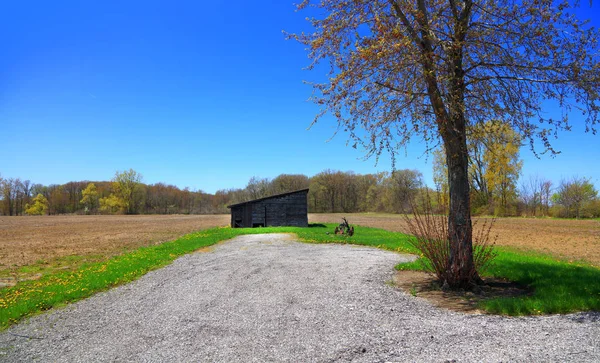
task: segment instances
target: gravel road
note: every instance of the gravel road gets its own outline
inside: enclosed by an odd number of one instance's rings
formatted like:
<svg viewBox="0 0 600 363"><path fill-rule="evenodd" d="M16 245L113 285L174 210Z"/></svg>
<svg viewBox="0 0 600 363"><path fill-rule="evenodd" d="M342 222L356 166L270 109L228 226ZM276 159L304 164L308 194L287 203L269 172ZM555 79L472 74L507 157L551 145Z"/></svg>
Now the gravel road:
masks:
<svg viewBox="0 0 600 363"><path fill-rule="evenodd" d="M86 362L103 361L132 362L262 362L266 361L317 362L351 361L364 362L413 362L600 361L600 313L585 313L557 316L514 318L456 313L439 309L390 285L394 265L412 257L370 248L342 245L314 245L295 242L290 235L244 235L216 246L212 252L190 254L159 270L151 272L139 280L31 319L0 333L0 362Z"/></svg>

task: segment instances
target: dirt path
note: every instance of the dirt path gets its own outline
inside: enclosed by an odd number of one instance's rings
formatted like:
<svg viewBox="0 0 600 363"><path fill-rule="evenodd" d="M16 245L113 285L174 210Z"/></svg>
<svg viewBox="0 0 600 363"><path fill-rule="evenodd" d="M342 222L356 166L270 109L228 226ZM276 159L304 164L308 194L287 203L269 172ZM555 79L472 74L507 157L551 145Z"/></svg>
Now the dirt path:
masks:
<svg viewBox="0 0 600 363"><path fill-rule="evenodd" d="M362 362L405 361L436 362L455 361L600 361L600 313L524 318L509 318L481 315L467 315L441 310L390 285L394 265L411 257L369 248L344 245L313 245L294 242L289 235L246 235L216 246L213 251L184 256L165 268L152 272L135 282L97 295L68 307L35 317L0 334L0 362L40 361L77 362L107 361L136 362L187 361L223 362L274 361L358 361Z"/></svg>

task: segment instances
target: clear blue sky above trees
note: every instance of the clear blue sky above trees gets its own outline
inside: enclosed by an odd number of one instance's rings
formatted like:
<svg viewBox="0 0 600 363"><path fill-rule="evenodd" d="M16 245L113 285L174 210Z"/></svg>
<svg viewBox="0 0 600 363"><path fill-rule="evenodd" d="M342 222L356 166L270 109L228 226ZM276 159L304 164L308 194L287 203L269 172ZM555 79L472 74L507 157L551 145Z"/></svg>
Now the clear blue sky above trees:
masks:
<svg viewBox="0 0 600 363"><path fill-rule="evenodd" d="M206 2L128 1L124 2L42 1L5 3L0 14L0 131L2 142L0 173L6 177L18 177L42 184L58 184L76 180L108 180L119 170L134 169L142 174L146 183L164 182L212 193L218 189L244 186L252 175L271 178L283 173L301 173L311 176L326 168L368 173L391 170L390 158L362 161L362 152L345 145L346 137L343 131L327 143L337 128L334 120L326 119L307 131L319 108L307 101L313 91L302 80L317 81L326 74L324 69L311 72L302 71L309 63L302 45L285 39L282 30L293 32L311 31L305 13L296 13L292 1L255 2L218 0ZM600 135L585 134L578 114L572 114L573 132L560 134L554 145L563 153L554 158L544 156L537 160L525 145L521 152L524 178L536 173L557 182L574 175L591 178L594 184L600 185ZM431 186L431 158L426 158L422 145L414 144L397 161L396 168L420 169ZM586 2L581 13L591 18L593 25L600 26L600 12L596 3L591 10ZM550 102L547 112L556 112Z"/></svg>

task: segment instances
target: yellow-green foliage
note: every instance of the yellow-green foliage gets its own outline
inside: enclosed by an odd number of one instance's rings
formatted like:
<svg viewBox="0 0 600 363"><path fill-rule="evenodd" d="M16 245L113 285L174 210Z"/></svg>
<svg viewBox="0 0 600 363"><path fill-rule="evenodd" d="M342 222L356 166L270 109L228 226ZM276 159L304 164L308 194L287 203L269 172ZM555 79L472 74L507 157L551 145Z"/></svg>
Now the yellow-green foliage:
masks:
<svg viewBox="0 0 600 363"><path fill-rule="evenodd" d="M45 198L42 194L38 194L37 196L33 198L33 203L32 205L28 204L26 204L26 208L25 213L29 215L45 215L47 212L49 203L46 197Z"/></svg>
<svg viewBox="0 0 600 363"><path fill-rule="evenodd" d="M482 131L486 136L486 151L483 155L483 159L487 166L484 176L487 182L488 189L492 193L495 204L499 206L504 210L508 205L516 196L516 183L522 167L522 161L519 160L519 152L521 141L519 135L513 130L509 124L498 121L491 121L481 125Z"/></svg>
<svg viewBox="0 0 600 363"><path fill-rule="evenodd" d="M113 177L112 189L117 198L121 201L121 205L125 213L129 214L133 214L137 213L143 199L144 189L142 183L142 175L130 168L128 171L116 172L114 179Z"/></svg>
<svg viewBox="0 0 600 363"><path fill-rule="evenodd" d="M99 199L100 211L108 213L116 213L125 210L126 206L122 199L118 197L114 194L110 194L110 196Z"/></svg>
<svg viewBox="0 0 600 363"><path fill-rule="evenodd" d="M98 198L98 192L96 187L94 183L89 183L86 188L82 192L82 198L80 202L85 208L86 212L95 210L98 206L99 201Z"/></svg>

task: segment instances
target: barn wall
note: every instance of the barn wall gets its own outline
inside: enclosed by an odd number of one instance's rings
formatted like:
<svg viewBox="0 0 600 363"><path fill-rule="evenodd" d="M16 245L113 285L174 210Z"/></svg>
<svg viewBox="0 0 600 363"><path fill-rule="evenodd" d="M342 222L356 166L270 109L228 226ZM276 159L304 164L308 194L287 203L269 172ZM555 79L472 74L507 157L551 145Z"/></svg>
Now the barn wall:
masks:
<svg viewBox="0 0 600 363"><path fill-rule="evenodd" d="M253 225L274 226L295 226L304 227L308 226L307 209L307 192L300 192L279 197L270 198L253 203L252 216Z"/></svg>
<svg viewBox="0 0 600 363"><path fill-rule="evenodd" d="M244 204L244 205L233 207L231 209L231 228L242 227L246 228L248 227L252 227L252 204Z"/></svg>
<svg viewBox="0 0 600 363"><path fill-rule="evenodd" d="M308 220L307 191L300 192L274 197L247 203L237 206L231 208L232 220L231 226L235 228L235 220L241 220L242 227L271 226L291 226L308 227Z"/></svg>

